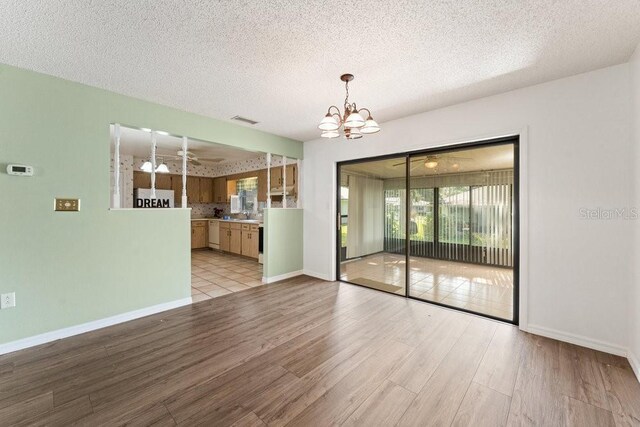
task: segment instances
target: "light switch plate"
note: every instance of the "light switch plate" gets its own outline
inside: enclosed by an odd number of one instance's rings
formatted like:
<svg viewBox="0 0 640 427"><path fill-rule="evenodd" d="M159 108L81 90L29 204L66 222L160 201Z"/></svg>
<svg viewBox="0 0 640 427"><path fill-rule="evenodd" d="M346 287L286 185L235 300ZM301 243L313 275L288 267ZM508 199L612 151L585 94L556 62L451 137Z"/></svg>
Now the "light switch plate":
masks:
<svg viewBox="0 0 640 427"><path fill-rule="evenodd" d="M15 302L15 292L10 292L12 293L1 294L0 297L0 309L5 309L15 307L16 303Z"/></svg>
<svg viewBox="0 0 640 427"><path fill-rule="evenodd" d="M57 211L75 212L80 210L80 199L60 198L56 198L54 202L54 210Z"/></svg>

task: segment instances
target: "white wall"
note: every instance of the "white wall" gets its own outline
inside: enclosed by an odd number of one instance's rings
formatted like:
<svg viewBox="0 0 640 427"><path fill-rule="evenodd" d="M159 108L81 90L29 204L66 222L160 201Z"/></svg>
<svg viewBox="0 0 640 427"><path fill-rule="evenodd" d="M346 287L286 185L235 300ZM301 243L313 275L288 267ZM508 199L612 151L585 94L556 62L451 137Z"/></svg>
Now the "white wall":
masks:
<svg viewBox="0 0 640 427"><path fill-rule="evenodd" d="M635 267L635 275L631 295L629 299L629 312L630 316L629 331L630 336L629 341L629 349L630 351L629 358L639 379L640 377L640 265L637 261L637 256L640 255L640 223L635 223L635 252L632 263ZM634 134L635 158L636 173L634 181L635 185L635 205L640 208L640 186L638 184L640 177L640 44L639 44L630 63L633 103L632 118Z"/></svg>
<svg viewBox="0 0 640 427"><path fill-rule="evenodd" d="M627 300L632 279L631 252L633 245L631 222L622 220L598 221L581 219L579 209L629 207L633 198L633 150L629 112L631 107L629 63L612 67L384 123L381 133L355 141L319 139L305 143L304 194L304 267L306 273L327 279L335 279L335 165L338 161L412 150L500 135L526 129L528 149L524 180L528 182L528 248L528 259L522 260L528 267L528 315L520 321L532 331L621 354L625 354L628 338Z"/></svg>

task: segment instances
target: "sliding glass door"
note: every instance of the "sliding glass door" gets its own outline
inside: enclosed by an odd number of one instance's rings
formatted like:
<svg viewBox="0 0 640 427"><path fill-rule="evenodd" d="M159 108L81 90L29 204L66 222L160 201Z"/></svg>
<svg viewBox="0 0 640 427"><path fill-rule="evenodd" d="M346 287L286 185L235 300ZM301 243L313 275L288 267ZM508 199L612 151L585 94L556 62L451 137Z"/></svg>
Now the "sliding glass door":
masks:
<svg viewBox="0 0 640 427"><path fill-rule="evenodd" d="M406 269L406 233L405 158L401 157L383 161L361 162L351 165L345 165L340 168L340 203L338 216L340 223L340 278L345 281L395 294L405 295Z"/></svg>
<svg viewBox="0 0 640 427"><path fill-rule="evenodd" d="M496 142L388 157L372 160L346 162L339 165L340 183L340 230L339 267L341 280L426 301L517 323L517 138Z"/></svg>

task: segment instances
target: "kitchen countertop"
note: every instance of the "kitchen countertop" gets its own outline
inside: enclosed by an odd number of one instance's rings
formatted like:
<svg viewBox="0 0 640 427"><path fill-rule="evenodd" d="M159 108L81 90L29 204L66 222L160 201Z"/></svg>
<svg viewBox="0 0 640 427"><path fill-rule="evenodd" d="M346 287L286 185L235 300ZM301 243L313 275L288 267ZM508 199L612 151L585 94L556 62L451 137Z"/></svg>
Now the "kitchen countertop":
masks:
<svg viewBox="0 0 640 427"><path fill-rule="evenodd" d="M259 224L261 226L262 222L258 220L251 220L231 219L227 220L220 218L191 218L191 221L202 221L217 220L221 222L242 223L255 224Z"/></svg>

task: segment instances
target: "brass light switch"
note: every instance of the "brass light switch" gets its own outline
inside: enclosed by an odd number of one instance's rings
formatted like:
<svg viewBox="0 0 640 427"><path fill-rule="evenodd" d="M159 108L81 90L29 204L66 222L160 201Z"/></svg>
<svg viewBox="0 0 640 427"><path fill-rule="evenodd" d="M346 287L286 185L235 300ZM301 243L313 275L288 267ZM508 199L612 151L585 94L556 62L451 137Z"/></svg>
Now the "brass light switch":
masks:
<svg viewBox="0 0 640 427"><path fill-rule="evenodd" d="M80 211L80 199L55 198L54 209L56 211Z"/></svg>

